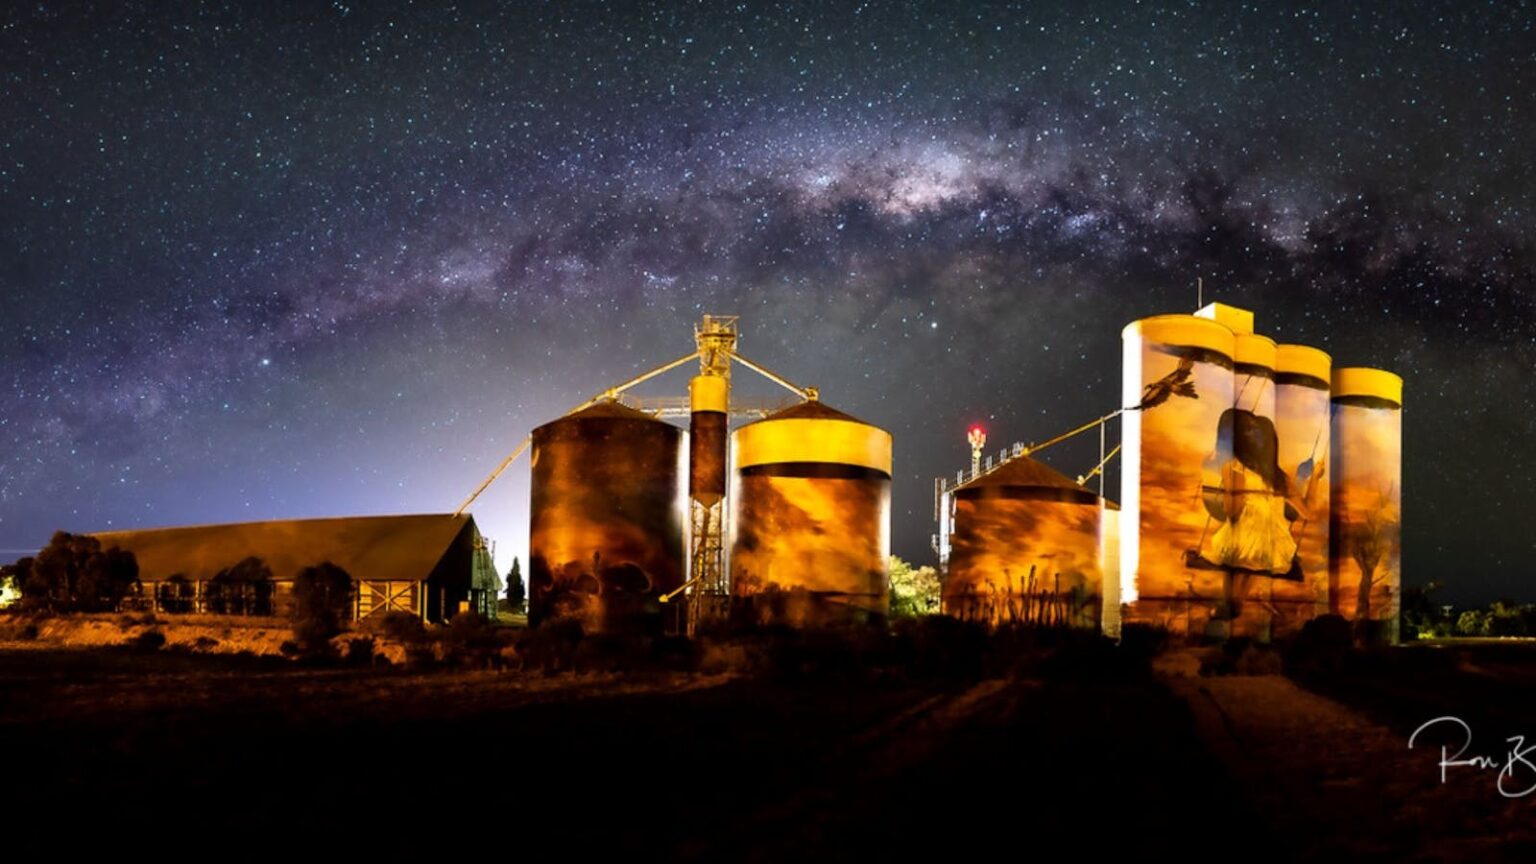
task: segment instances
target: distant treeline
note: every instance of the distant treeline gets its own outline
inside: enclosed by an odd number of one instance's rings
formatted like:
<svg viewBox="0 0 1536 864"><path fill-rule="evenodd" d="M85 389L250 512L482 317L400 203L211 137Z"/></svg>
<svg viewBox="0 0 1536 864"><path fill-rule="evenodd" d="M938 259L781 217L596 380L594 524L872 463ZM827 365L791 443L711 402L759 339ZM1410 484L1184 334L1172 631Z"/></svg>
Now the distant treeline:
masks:
<svg viewBox="0 0 1536 864"><path fill-rule="evenodd" d="M1405 588L1402 595L1402 630L1404 639L1462 637L1536 637L1536 603L1519 603L1511 601L1496 601L1486 607L1458 610L1436 602L1434 596L1443 586L1432 581L1427 586Z"/></svg>

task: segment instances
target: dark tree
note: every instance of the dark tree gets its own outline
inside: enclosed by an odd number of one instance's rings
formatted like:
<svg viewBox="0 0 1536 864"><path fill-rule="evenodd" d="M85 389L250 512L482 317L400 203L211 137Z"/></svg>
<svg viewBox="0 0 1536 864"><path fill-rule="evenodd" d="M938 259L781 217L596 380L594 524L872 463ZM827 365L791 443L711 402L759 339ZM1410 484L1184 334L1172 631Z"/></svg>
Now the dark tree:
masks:
<svg viewBox="0 0 1536 864"><path fill-rule="evenodd" d="M304 569L297 574L293 586L294 605L293 612L293 632L301 650L308 655L328 653L331 638L342 632L345 622L350 619L353 597L353 580L343 568L327 561Z"/></svg>
<svg viewBox="0 0 1536 864"><path fill-rule="evenodd" d="M196 588L185 574L176 573L156 586L156 599L158 608L162 611L173 614L186 614L194 611Z"/></svg>
<svg viewBox="0 0 1536 864"><path fill-rule="evenodd" d="M218 614L255 615L271 615L274 589L271 570L260 557L250 556L216 574L208 585L208 610Z"/></svg>
<svg viewBox="0 0 1536 864"><path fill-rule="evenodd" d="M24 602L29 606L57 611L112 611L138 581L138 565L133 554L116 547L103 551L98 540L88 535L77 535L61 531L55 533L50 542L35 558L17 562L16 567Z"/></svg>
<svg viewBox="0 0 1536 864"><path fill-rule="evenodd" d="M514 613L519 613L523 612L526 595L526 591L521 572L519 559L515 556L507 578L506 596Z"/></svg>
<svg viewBox="0 0 1536 864"><path fill-rule="evenodd" d="M83 611L111 611L117 609L123 598L133 591L139 580L139 568L135 557L132 553L114 546L87 559L86 565L80 576L77 598L77 608Z"/></svg>

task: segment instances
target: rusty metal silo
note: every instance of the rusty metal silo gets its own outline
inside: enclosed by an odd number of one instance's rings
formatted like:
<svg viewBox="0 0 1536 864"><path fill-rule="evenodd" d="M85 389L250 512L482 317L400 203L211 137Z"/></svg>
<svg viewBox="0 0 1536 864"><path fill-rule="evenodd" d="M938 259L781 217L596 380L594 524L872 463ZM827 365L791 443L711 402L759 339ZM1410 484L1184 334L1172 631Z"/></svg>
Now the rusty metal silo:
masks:
<svg viewBox="0 0 1536 864"><path fill-rule="evenodd" d="M550 620L578 620L588 632L654 631L661 626L660 595L682 586L684 579L684 431L639 411L611 402L602 402L539 427L532 432L529 621L534 626Z"/></svg>
<svg viewBox="0 0 1536 864"><path fill-rule="evenodd" d="M954 489L954 519L944 592L944 611L953 617L990 624L1037 624L1091 628L1100 627L1102 587L1099 496L1032 458L1020 455Z"/></svg>
<svg viewBox="0 0 1536 864"><path fill-rule="evenodd" d="M808 401L737 429L732 435L735 469L732 474L729 571L734 615L751 622L819 626L883 619L888 610L888 573L892 440L889 433L814 401Z"/></svg>

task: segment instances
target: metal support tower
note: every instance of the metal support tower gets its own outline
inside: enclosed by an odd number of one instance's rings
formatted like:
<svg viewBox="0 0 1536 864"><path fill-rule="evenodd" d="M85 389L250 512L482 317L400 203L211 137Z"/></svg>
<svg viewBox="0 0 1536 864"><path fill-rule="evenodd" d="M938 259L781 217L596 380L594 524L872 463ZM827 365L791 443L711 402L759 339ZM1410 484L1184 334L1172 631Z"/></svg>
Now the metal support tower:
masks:
<svg viewBox="0 0 1536 864"><path fill-rule="evenodd" d="M706 315L694 331L699 360L699 374L690 384L690 468L689 501L691 521L691 565L687 628L689 635L695 634L703 621L725 616L729 599L724 563L725 500L728 450L727 424L730 411L730 368L738 340L737 317Z"/></svg>

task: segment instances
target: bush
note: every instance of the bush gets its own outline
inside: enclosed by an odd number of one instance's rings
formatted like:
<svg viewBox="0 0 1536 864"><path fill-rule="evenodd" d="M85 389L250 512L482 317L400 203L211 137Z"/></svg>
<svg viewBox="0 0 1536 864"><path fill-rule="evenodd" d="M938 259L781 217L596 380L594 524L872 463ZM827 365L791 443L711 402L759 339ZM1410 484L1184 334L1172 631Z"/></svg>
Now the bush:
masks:
<svg viewBox="0 0 1536 864"><path fill-rule="evenodd" d="M328 561L299 571L294 582L293 632L300 648L304 653L314 655L329 655L332 650L330 639L341 633L352 603L353 585L350 575L343 569Z"/></svg>
<svg viewBox="0 0 1536 864"><path fill-rule="evenodd" d="M349 665L366 666L373 662L375 645L375 640L369 636L348 639L345 660Z"/></svg>
<svg viewBox="0 0 1536 864"><path fill-rule="evenodd" d="M490 665L492 656L498 654L501 646L496 627L484 616L477 612L463 612L452 618L442 636L448 661L462 665L483 666Z"/></svg>
<svg viewBox="0 0 1536 864"><path fill-rule="evenodd" d="M1128 656L1143 658L1148 662L1165 651L1170 644L1171 638L1168 630L1160 626L1142 623L1128 623L1122 626L1120 643L1122 651L1126 652Z"/></svg>
<svg viewBox="0 0 1536 864"><path fill-rule="evenodd" d="M407 645L418 643L428 638L425 625L417 615L405 611L395 610L384 613L382 616L370 616L364 623L365 629L378 633L388 640Z"/></svg>
<svg viewBox="0 0 1536 864"><path fill-rule="evenodd" d="M158 630L146 630L133 639L131 643L132 647L139 651L150 652L157 651L166 644L166 636Z"/></svg>
<svg viewBox="0 0 1536 864"><path fill-rule="evenodd" d="M219 641L211 637L205 636L199 636L194 642L192 646L195 651L204 652L210 652L219 645Z"/></svg>
<svg viewBox="0 0 1536 864"><path fill-rule="evenodd" d="M926 616L921 618L899 619L894 624L893 651L898 663L917 676L974 678L982 673L991 640L985 626L948 616Z"/></svg>
<svg viewBox="0 0 1536 864"><path fill-rule="evenodd" d="M1293 675L1305 675L1338 671L1343 665L1353 646L1353 635L1350 623L1341 616L1329 614L1317 617L1306 622L1300 631L1285 650L1285 666Z"/></svg>
<svg viewBox="0 0 1536 864"><path fill-rule="evenodd" d="M523 631L518 647L525 668L536 668L551 672L572 668L578 647L585 636L580 623L573 620L555 620L545 622L536 627Z"/></svg>

